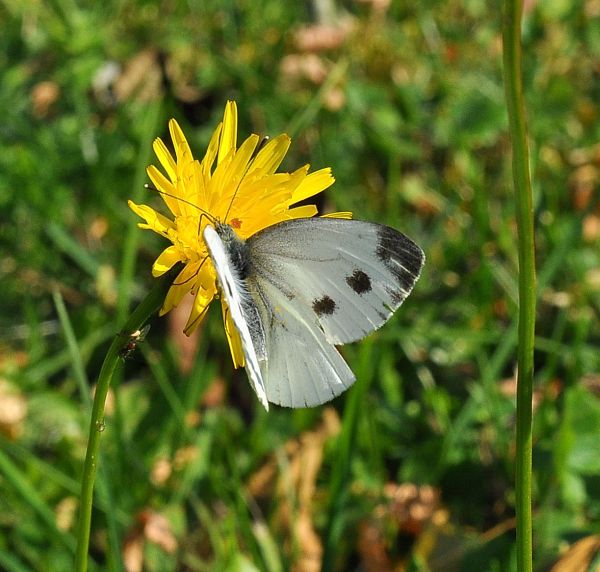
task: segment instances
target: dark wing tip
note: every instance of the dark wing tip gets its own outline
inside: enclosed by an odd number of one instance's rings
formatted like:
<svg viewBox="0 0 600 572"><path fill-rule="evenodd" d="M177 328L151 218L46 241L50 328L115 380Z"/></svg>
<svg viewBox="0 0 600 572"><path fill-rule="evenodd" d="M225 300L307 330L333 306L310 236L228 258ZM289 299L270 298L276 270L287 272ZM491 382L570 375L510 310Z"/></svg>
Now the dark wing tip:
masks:
<svg viewBox="0 0 600 572"><path fill-rule="evenodd" d="M425 261L425 256L421 248L404 234L392 228L383 225L378 227L378 243L376 251L376 255L381 262L383 262L396 279L398 284L403 292L402 300L410 293L416 281L419 277Z"/></svg>

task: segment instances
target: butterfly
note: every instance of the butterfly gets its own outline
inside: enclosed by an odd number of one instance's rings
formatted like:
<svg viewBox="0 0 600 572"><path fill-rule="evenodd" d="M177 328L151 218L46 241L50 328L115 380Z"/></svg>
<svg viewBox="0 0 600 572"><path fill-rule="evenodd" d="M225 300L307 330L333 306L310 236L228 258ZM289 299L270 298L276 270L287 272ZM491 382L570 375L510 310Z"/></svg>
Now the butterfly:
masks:
<svg viewBox="0 0 600 572"><path fill-rule="evenodd" d="M269 402L292 408L311 407L331 400L353 384L356 377L335 346L360 340L384 324L410 293L421 272L425 257L420 247L399 231L384 225L356 220L316 217L287 220L268 227L244 240L239 237L232 226L215 221L205 227L203 237L216 272L219 285L240 338L250 383L266 410Z"/></svg>

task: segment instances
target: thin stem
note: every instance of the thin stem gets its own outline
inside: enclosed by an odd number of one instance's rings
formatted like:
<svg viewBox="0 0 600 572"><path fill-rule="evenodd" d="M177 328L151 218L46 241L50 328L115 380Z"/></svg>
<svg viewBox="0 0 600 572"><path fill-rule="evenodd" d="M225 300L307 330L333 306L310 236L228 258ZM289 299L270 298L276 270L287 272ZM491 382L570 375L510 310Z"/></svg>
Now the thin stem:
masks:
<svg viewBox="0 0 600 572"><path fill-rule="evenodd" d="M512 163L518 233L519 283L518 365L516 431L516 502L517 528L517 568L519 572L532 572L532 515L531 500L532 444L532 400L536 291L534 236L534 224L528 150L522 80L521 57L521 34L522 0L506 0L503 29L504 79L512 148Z"/></svg>
<svg viewBox="0 0 600 572"><path fill-rule="evenodd" d="M121 352L129 342L131 334L143 326L145 321L160 308L166 293L175 275L180 269L179 264L162 277L150 292L129 317L122 330L115 336L102 365L93 401L88 443L82 476L75 562L75 572L85 572L87 567L94 485L98 461L100 438L104 428L104 412L106 398L112 377L120 357Z"/></svg>

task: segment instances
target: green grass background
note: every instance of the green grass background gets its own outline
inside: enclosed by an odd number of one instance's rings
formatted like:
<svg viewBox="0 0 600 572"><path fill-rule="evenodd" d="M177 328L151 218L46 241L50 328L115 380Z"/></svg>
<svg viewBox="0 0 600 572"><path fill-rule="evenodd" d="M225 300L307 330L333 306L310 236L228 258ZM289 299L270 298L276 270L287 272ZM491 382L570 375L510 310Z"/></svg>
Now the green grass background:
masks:
<svg viewBox="0 0 600 572"><path fill-rule="evenodd" d="M319 205L325 210L353 210L355 217L399 227L425 249L428 263L414 292L390 323L366 341L343 349L359 381L332 404L342 429L322 442L322 460L308 508L320 550L316 560L325 570L514 570L514 370L516 359L516 236L501 64L501 13L484 1L392 2L385 11L361 2L198 1L185 3L113 1L95 5L59 0L45 3L5 0L0 3L0 487L0 569L12 570L70 570L74 547L73 508L86 444L90 391L109 343L130 309L151 286L150 265L165 243L138 228L126 200L154 201L143 188L153 137L167 138L167 118L178 119L199 158L229 98L238 101L240 135L290 133L295 138L283 168L332 166L337 182ZM297 486L285 480L293 457L285 442L306 444L305 436L321 427L324 409L262 411L241 370L233 372L217 308L203 329L192 371L181 372L179 342L167 318L155 319L146 343L120 370L104 434L93 524L91 570L121 570L131 542L140 542L145 570L305 570L306 534L294 527L306 509ZM539 285L534 422L534 562L546 570L569 544L600 530L600 212L597 204L600 175L600 3L551 1L527 4L524 22L524 80L531 146ZM393 513L383 485L431 485L440 495L436 515L411 523ZM318 22L348 29L344 42L303 51L298 33ZM165 516L178 548L171 553L143 529L149 514ZM215 407L201 400L216 377L225 379L225 397ZM249 483L271 462L276 484L257 492ZM159 484L151 476L159 458L171 465L172 476ZM378 532L373 544L386 558L379 563L365 547L366 530ZM100 86L99 75L111 61L121 67L110 83ZM9 415L21 406L26 413L16 421ZM194 451L191 461L179 461L182 451Z"/></svg>

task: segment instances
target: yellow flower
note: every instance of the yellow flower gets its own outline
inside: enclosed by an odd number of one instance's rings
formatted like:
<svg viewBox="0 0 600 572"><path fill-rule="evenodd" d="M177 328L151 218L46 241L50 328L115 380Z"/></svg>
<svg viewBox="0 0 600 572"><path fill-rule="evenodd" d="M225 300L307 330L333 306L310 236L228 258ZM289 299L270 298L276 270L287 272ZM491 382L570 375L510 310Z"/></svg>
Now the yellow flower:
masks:
<svg viewBox="0 0 600 572"><path fill-rule="evenodd" d="M175 152L174 158L161 139L155 139L153 148L167 175L165 176L154 165L148 166L147 173L172 215L172 219L145 205L138 205L129 200L129 207L144 220L138 227L152 230L168 239L172 244L163 251L153 264L152 272L155 277L161 276L179 261L185 265L170 288L160 312L162 316L178 305L186 294L191 292L194 297L194 304L184 331L188 335L198 327L205 315L209 304L217 294L216 274L203 239L203 230L211 219L230 224L241 239L245 239L264 228L285 220L313 216L318 213L315 205L292 206L319 193L335 182L330 169L327 168L308 174L309 164L291 173L275 173L290 146L290 138L283 133L259 147L260 137L253 133L237 148L237 108L234 101L226 104L223 120L214 131L204 158L201 162L195 159L180 127L174 119L169 120L169 128ZM226 331L235 367L244 366L244 359L239 337L221 297ZM337 216L347 217L348 213L337 213Z"/></svg>

